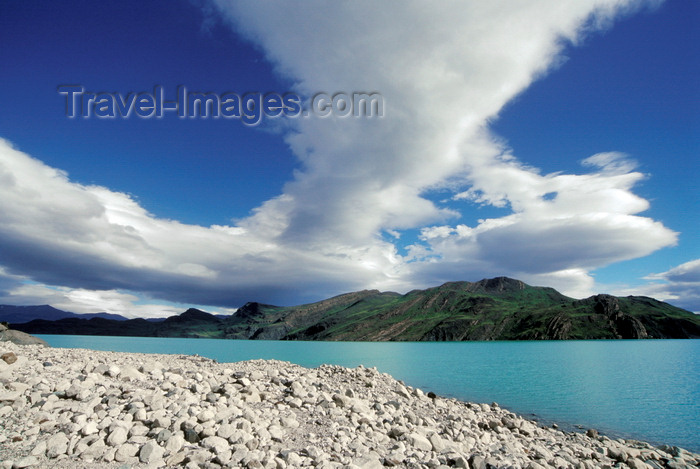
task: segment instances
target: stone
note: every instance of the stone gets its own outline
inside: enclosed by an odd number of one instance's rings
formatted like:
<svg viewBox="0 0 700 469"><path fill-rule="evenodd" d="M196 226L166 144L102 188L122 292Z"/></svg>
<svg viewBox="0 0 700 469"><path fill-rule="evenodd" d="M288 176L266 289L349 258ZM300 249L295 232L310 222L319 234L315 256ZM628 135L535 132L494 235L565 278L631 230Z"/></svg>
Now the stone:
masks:
<svg viewBox="0 0 700 469"><path fill-rule="evenodd" d="M352 404L351 410L355 413L359 414L363 414L365 415L370 413L370 409L368 405L362 402L356 402Z"/></svg>
<svg viewBox="0 0 700 469"><path fill-rule="evenodd" d="M6 391L4 392L0 391L0 402L5 401L5 402L14 401L18 399L21 395L21 394L23 394L18 391Z"/></svg>
<svg viewBox="0 0 700 469"><path fill-rule="evenodd" d="M94 421L90 421L81 429L81 433L84 437L85 436L91 435L96 433L99 431L97 423Z"/></svg>
<svg viewBox="0 0 700 469"><path fill-rule="evenodd" d="M228 439L229 438L236 432L236 427L230 424L224 424L220 425L217 431L216 435L222 438Z"/></svg>
<svg viewBox="0 0 700 469"><path fill-rule="evenodd" d="M129 431L129 436L133 437L142 436L146 435L149 431L149 428L144 425L140 424L134 424Z"/></svg>
<svg viewBox="0 0 700 469"><path fill-rule="evenodd" d="M196 443L200 441L200 438L198 432L191 428L188 428L184 430L184 440L190 443Z"/></svg>
<svg viewBox="0 0 700 469"><path fill-rule="evenodd" d="M437 433L433 433L428 439L430 443L432 446L432 450L436 452L442 452L445 448L446 446L444 441Z"/></svg>
<svg viewBox="0 0 700 469"><path fill-rule="evenodd" d="M178 453L173 453L165 459L166 467L176 467L182 465L187 457L186 452L176 452Z"/></svg>
<svg viewBox="0 0 700 469"><path fill-rule="evenodd" d="M551 460L554 456L552 452L543 447L539 445L531 445L531 451L537 459L542 459L546 461Z"/></svg>
<svg viewBox="0 0 700 469"><path fill-rule="evenodd" d="M430 441L425 437L419 434L415 433L408 434L408 441L416 448L420 450L426 451L430 451L432 449L432 445Z"/></svg>
<svg viewBox="0 0 700 469"><path fill-rule="evenodd" d="M203 439L200 444L204 447L211 450L217 454L221 454L229 449L229 444L227 440L221 437L217 436L210 436Z"/></svg>
<svg viewBox="0 0 700 469"><path fill-rule="evenodd" d="M356 466L361 469L383 469L384 466L376 453L373 452L369 454L357 459L353 460L352 464Z"/></svg>
<svg viewBox="0 0 700 469"><path fill-rule="evenodd" d="M501 425L501 423L499 420L491 419L488 423L488 427L493 430L497 430Z"/></svg>
<svg viewBox="0 0 700 469"><path fill-rule="evenodd" d="M0 357L3 361L9 365L13 364L17 361L17 357L15 353L13 352L6 352L8 353L3 353Z"/></svg>
<svg viewBox="0 0 700 469"><path fill-rule="evenodd" d="M470 458L469 462L469 466L473 469L487 469L486 462L485 458L479 455L474 455Z"/></svg>
<svg viewBox="0 0 700 469"><path fill-rule="evenodd" d="M289 465L293 467L297 467L301 466L302 462L302 460L300 456L295 452L292 451L288 452L285 458L285 462Z"/></svg>
<svg viewBox="0 0 700 469"><path fill-rule="evenodd" d="M82 390L81 386L80 385L76 383L77 384L72 384L65 392L65 396L72 399L76 398L78 395Z"/></svg>
<svg viewBox="0 0 700 469"><path fill-rule="evenodd" d="M30 454L36 456L41 456L45 454L46 452L47 446L47 442L46 440L42 440L37 443L31 451Z"/></svg>
<svg viewBox="0 0 700 469"><path fill-rule="evenodd" d="M281 425L285 428L298 428L300 425L297 419L293 416L289 417L284 417L280 419L280 421Z"/></svg>
<svg viewBox="0 0 700 469"><path fill-rule="evenodd" d="M146 444L142 446L139 452L139 458L140 462L148 464L156 462L162 459L164 454L164 449L158 445L155 440L149 440Z"/></svg>
<svg viewBox="0 0 700 469"><path fill-rule="evenodd" d="M106 443L111 446L119 446L127 441L128 434L127 429L121 426L116 426L109 434L106 440Z"/></svg>
<svg viewBox="0 0 700 469"><path fill-rule="evenodd" d="M271 438L276 441L281 442L282 442L285 436L285 434L284 430L280 427L275 425L271 425L268 429Z"/></svg>
<svg viewBox="0 0 700 469"><path fill-rule="evenodd" d="M207 410L203 411L197 415L197 420L200 422L206 422L215 418L215 414L211 411L210 410Z"/></svg>
<svg viewBox="0 0 700 469"><path fill-rule="evenodd" d="M626 462L627 458L627 453L623 450L617 447L609 446L608 449L608 456L612 459L616 460L620 462Z"/></svg>
<svg viewBox="0 0 700 469"><path fill-rule="evenodd" d="M401 403L395 400L391 400L386 403L387 406L390 406L397 410L399 410L401 407Z"/></svg>
<svg viewBox="0 0 700 469"><path fill-rule="evenodd" d="M114 457L115 461L122 462L126 461L130 458L134 457L138 454L139 450L139 446L135 444L131 443L127 443L122 445L117 448Z"/></svg>
<svg viewBox="0 0 700 469"><path fill-rule="evenodd" d="M118 374L121 379L127 381L139 381L144 379L144 375L135 368L136 367L126 365L128 366L123 366Z"/></svg>
<svg viewBox="0 0 700 469"><path fill-rule="evenodd" d="M148 416L146 410L143 408L139 408L133 415L133 420L143 422L147 420Z"/></svg>
<svg viewBox="0 0 700 469"><path fill-rule="evenodd" d="M92 370L92 372L97 374L104 375L109 371L109 366L106 364L102 363L98 365Z"/></svg>
<svg viewBox="0 0 700 469"><path fill-rule="evenodd" d="M162 430L157 433L156 437L156 441L159 443L163 443L167 441L172 436L172 432L168 429L163 428L165 429Z"/></svg>
<svg viewBox="0 0 700 469"><path fill-rule="evenodd" d="M39 459L35 456L26 456L16 461L12 465L12 469L21 469L36 466L40 463Z"/></svg>
<svg viewBox="0 0 700 469"><path fill-rule="evenodd" d="M523 421L519 427L519 431L522 435L527 436L534 436L536 433L536 426L531 423L527 421Z"/></svg>
<svg viewBox="0 0 700 469"><path fill-rule="evenodd" d="M637 458L630 458L632 459L628 459L627 464L631 469L650 469L650 466L643 461Z"/></svg>
<svg viewBox="0 0 700 469"><path fill-rule="evenodd" d="M185 445L185 440L183 436L179 434L173 434L165 443L165 449L171 453L175 453L179 451Z"/></svg>
<svg viewBox="0 0 700 469"><path fill-rule="evenodd" d="M396 393L402 397L407 398L405 399L410 399L411 396L409 392L403 384L398 384L395 390L395 394Z"/></svg>
<svg viewBox="0 0 700 469"><path fill-rule="evenodd" d="M244 446L239 446L241 447L234 446L232 449L234 450L231 457L231 461L235 463L239 463L248 457L248 453L249 453L248 449Z"/></svg>
<svg viewBox="0 0 700 469"><path fill-rule="evenodd" d="M352 399L347 396L338 394L334 394L332 398L334 403L339 407L347 407L351 405Z"/></svg>
<svg viewBox="0 0 700 469"><path fill-rule="evenodd" d="M262 372L257 370L254 370L249 376L249 378L254 381L256 381L264 379L266 376L267 375Z"/></svg>
<svg viewBox="0 0 700 469"><path fill-rule="evenodd" d="M65 454L68 448L69 440L67 436L64 433L60 432L52 436L47 440L47 446L46 455L50 458L55 458L61 455Z"/></svg>

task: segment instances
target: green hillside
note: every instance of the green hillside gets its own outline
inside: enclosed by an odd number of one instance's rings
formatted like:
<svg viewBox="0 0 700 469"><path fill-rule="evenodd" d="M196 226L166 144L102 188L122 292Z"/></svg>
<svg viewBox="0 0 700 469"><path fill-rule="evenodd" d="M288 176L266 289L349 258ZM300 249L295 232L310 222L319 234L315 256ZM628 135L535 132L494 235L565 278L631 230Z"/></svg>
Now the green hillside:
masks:
<svg viewBox="0 0 700 469"><path fill-rule="evenodd" d="M581 300L566 297L552 288L530 286L520 281L503 277L475 282L452 282L425 290L415 290L405 294L367 290L345 294L315 303L289 307L281 307L252 302L241 307L234 315L222 317L191 309L181 315L155 323L142 320L114 321L98 318L88 320L71 318L57 321L33 321L12 327L29 333L53 333L174 337L197 337L270 340L414 341L589 339L696 338L700 337L700 316L657 300L645 297L619 297L600 295Z"/></svg>

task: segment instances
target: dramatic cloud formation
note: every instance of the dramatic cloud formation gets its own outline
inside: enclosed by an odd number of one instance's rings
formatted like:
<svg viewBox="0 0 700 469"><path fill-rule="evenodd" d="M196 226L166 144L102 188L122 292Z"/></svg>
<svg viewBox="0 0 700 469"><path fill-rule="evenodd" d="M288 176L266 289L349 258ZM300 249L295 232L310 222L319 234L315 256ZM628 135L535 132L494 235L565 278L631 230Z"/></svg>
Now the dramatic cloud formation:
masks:
<svg viewBox="0 0 700 469"><path fill-rule="evenodd" d="M546 281L572 293L589 294L592 281L586 271L617 261L638 257L675 243L675 234L653 220L634 215L648 209L648 203L631 192L633 185L643 177L623 155L608 153L595 154L582 163L593 171L585 175L541 175L517 161L485 127L506 103L557 62L565 41L575 42L590 30L607 25L622 11L642 6L642 2L458 2L442 4L439 10L421 2L405 2L399 11L377 2L350 2L329 6L323 2L306 2L300 5L268 3L252 6L221 0L217 3L235 27L261 46L281 73L296 80L299 91L310 95L318 91L380 90L386 99L386 118L382 121L300 120L297 132L287 139L305 167L285 188L283 197L263 205L247 223L268 228L274 219L277 235L288 242L305 243L319 250L383 245L376 236L383 231L393 235L406 228L423 227L422 243L409 247L410 256L398 267L386 270L388 286L393 272L399 286L506 273L534 281ZM451 227L434 223L458 217L454 208L442 207L424 196L431 189L465 187L453 199L511 208L513 215Z"/></svg>
<svg viewBox="0 0 700 469"><path fill-rule="evenodd" d="M49 285L103 291L110 298L114 289L146 293L156 298L186 303L237 306L251 298L262 297L279 302L295 294L295 289L307 281L322 291L335 288L348 281L355 289L364 284L364 269L341 258L326 258L304 250L286 249L263 236L248 233L244 228L215 226L207 228L154 218L127 195L110 191L103 187L81 185L70 182L66 175L12 148L4 141L0 141L0 218L4 221L0 226L0 263L5 266L4 281L9 282L9 275L20 276Z"/></svg>
<svg viewBox="0 0 700 469"><path fill-rule="evenodd" d="M7 298L39 299L57 295L68 310L71 303L86 309L104 302L115 312L132 300L132 292L167 301L233 307L250 300L287 304L361 288L406 290L452 280L508 275L533 283L554 286L575 297L593 293L592 270L614 262L643 256L676 242L676 234L654 220L638 215L650 205L631 190L643 177L630 158L618 153L600 153L583 160L584 174L544 174L520 162L487 128L505 104L558 62L563 45L611 23L621 13L652 2L555 0L534 2L442 2L439 9L425 2L326 2L214 2L233 29L259 45L279 73L295 81L297 91L309 96L317 92L380 91L385 101L384 119L297 119L285 140L304 166L274 199L268 200L234 226L198 227L153 217L131 197L102 187L76 184L66 175L0 141L0 288ZM485 220L460 220L461 208L476 204L503 207L509 214ZM439 189L453 192L449 201L434 201L428 194ZM404 230L421 230L419 240L403 242ZM27 279L44 285L26 285Z"/></svg>

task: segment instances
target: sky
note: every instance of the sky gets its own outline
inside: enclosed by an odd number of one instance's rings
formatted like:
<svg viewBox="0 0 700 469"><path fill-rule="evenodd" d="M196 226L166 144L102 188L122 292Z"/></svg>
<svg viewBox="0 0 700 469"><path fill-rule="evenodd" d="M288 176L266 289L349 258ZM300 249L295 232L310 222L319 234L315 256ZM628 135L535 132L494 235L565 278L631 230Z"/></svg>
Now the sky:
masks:
<svg viewBox="0 0 700 469"><path fill-rule="evenodd" d="M249 301L291 306L361 289L404 292L452 281L508 276L579 298L598 293L651 296L700 313L700 243L697 176L700 145L700 37L700 4L695 0L573 0L402 2L369 1L239 2L221 0L131 1L110 2L7 0L0 9L0 304L47 304L76 313L107 312L133 317L168 316L192 306L227 314ZM89 116L67 117L70 86L115 100L162 91L166 100L176 100L179 85L192 92L261 96L269 93L300 97L300 109L307 110L317 93L378 93L383 103L381 116L290 114L264 116L251 126L238 117L181 117L171 112L101 118L88 101Z"/></svg>

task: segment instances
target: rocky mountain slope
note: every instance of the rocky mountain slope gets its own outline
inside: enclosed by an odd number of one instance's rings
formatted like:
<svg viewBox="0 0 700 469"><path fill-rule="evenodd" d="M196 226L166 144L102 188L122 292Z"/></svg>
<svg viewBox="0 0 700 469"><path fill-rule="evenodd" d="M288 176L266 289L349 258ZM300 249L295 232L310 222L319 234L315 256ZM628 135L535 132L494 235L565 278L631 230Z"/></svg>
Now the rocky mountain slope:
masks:
<svg viewBox="0 0 700 469"><path fill-rule="evenodd" d="M199 337L245 339L290 340L403 341L424 341L586 339L700 338L700 316L657 300L646 297L598 295L582 300L567 297L551 288L530 286L520 281L503 277L475 282L450 282L434 288L412 291L406 294L368 290L345 294L315 303L290 307L282 307L251 302L244 305L233 315L227 317L217 316L193 309L159 323L138 319L118 322L100 318L86 319L69 318L56 321L37 320L14 325L15 329L35 333L176 337Z"/></svg>

